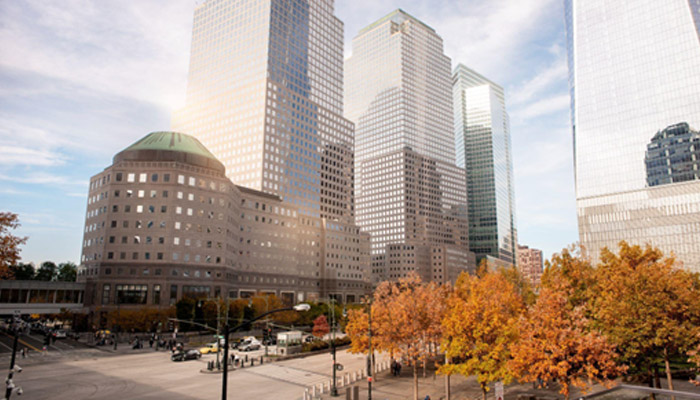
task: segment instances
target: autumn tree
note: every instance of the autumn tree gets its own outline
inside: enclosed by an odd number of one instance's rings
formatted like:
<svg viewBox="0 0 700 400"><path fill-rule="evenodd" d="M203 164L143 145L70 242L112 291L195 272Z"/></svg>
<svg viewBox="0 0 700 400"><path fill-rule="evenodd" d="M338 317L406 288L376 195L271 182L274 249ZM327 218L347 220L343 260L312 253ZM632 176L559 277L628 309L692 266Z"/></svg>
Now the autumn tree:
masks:
<svg viewBox="0 0 700 400"><path fill-rule="evenodd" d="M569 307L566 291L543 287L537 301L527 314L520 319L519 324L520 339L511 346L511 359L508 366L521 381L557 381L561 388L560 393L564 394L568 400L571 386L586 389L590 380L608 383L627 369L616 365L614 347L598 332L591 329L581 306L573 308Z"/></svg>
<svg viewBox="0 0 700 400"><path fill-rule="evenodd" d="M17 214L9 212L0 212L0 278L5 279L9 277L9 270L10 266L15 265L20 259L20 246L27 241L28 237L19 237L11 234L11 230L17 229L20 226Z"/></svg>
<svg viewBox="0 0 700 400"><path fill-rule="evenodd" d="M33 280L35 276L36 271L34 265L31 263L21 263L10 266L9 270L11 279L20 280Z"/></svg>
<svg viewBox="0 0 700 400"><path fill-rule="evenodd" d="M482 270L479 277L464 273L460 275L453 291L447 301L447 310L442 322L443 336L442 348L448 358L452 359L454 363L444 365L439 369L443 373L451 374L456 373L466 376L476 375L485 400L491 383L497 381L510 382L513 377L507 365L510 354L510 346L518 339L517 322L524 309L524 303L515 286L501 271L492 271Z"/></svg>
<svg viewBox="0 0 700 400"><path fill-rule="evenodd" d="M314 321L312 332L313 336L318 338L322 338L330 332L330 327L326 318L325 315L319 315Z"/></svg>
<svg viewBox="0 0 700 400"><path fill-rule="evenodd" d="M348 311L348 321L345 330L345 332L351 340L351 345L348 352L355 354L360 353L368 353L368 344L369 320L367 312L362 309L355 309Z"/></svg>
<svg viewBox="0 0 700 400"><path fill-rule="evenodd" d="M444 299L446 295L446 289L434 283L426 284L415 273L394 282L384 282L378 286L374 293L371 309L372 315L372 350L387 352L392 358L401 357L408 361L413 368L414 382L414 399L418 399L418 368L430 355L435 353L440 336L441 322L444 312ZM366 352L368 348L369 315L363 310L350 310L346 331L352 341L351 352Z"/></svg>
<svg viewBox="0 0 700 400"><path fill-rule="evenodd" d="M560 253L553 255L552 259L545 262L545 270L542 276L541 282L541 286L566 294L567 304L571 308L584 306L587 314L590 304L590 299L595 296L596 287L595 284L595 270L588 259L581 254L581 248L577 246L572 246L565 249Z"/></svg>
<svg viewBox="0 0 700 400"><path fill-rule="evenodd" d="M700 280L698 276L675 266L673 258L664 258L662 252L655 248L628 245L625 241L619 243L619 255L603 248L600 264L596 271L596 280L599 288L594 305L598 326L618 348L624 362L638 370L647 369L651 375L656 359L663 361L669 388L673 389L672 375L670 363L672 357L686 353L697 345L700 332Z"/></svg>
<svg viewBox="0 0 700 400"><path fill-rule="evenodd" d="M58 265L57 278L58 281L71 282L75 282L77 278L77 267L74 263L70 262L65 262Z"/></svg>

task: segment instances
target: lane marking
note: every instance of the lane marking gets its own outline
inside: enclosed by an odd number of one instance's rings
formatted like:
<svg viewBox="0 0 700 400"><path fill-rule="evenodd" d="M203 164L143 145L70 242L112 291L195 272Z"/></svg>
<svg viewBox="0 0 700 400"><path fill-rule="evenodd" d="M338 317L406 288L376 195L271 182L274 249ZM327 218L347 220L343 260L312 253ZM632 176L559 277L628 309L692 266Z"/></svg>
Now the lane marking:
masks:
<svg viewBox="0 0 700 400"><path fill-rule="evenodd" d="M39 349L21 339L19 339L18 342L23 344L38 352L42 352L43 351ZM4 332L0 332L1 333L6 336L12 338L14 341L14 337Z"/></svg>

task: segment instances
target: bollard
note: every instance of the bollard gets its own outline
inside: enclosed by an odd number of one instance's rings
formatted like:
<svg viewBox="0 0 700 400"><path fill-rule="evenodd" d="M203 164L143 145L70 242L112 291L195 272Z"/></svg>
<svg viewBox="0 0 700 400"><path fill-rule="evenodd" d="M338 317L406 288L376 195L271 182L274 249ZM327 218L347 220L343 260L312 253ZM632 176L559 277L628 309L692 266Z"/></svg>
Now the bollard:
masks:
<svg viewBox="0 0 700 400"><path fill-rule="evenodd" d="M260 356L260 365L263 365L263 356Z"/></svg>
<svg viewBox="0 0 700 400"><path fill-rule="evenodd" d="M322 383L320 387L320 394L325 394L325 384Z"/></svg>
<svg viewBox="0 0 700 400"><path fill-rule="evenodd" d="M246 353L245 358L245 362L248 362L248 356Z"/></svg>
<svg viewBox="0 0 700 400"><path fill-rule="evenodd" d="M313 387L312 385L312 389L311 394L313 398L316 398L317 396L317 388L315 384Z"/></svg>
<svg viewBox="0 0 700 400"><path fill-rule="evenodd" d="M353 400L360 400L359 391L360 387L358 386L354 386L353 389Z"/></svg>
<svg viewBox="0 0 700 400"><path fill-rule="evenodd" d="M348 373L346 373L344 379L346 385L349 385L351 383L350 380L350 374Z"/></svg>
<svg viewBox="0 0 700 400"><path fill-rule="evenodd" d="M349 387L347 388L346 389L346 394L345 399L348 400L353 400L352 397L352 389L353 388Z"/></svg>
<svg viewBox="0 0 700 400"><path fill-rule="evenodd" d="M254 360L251 356L250 362L250 366L253 367L254 365Z"/></svg>

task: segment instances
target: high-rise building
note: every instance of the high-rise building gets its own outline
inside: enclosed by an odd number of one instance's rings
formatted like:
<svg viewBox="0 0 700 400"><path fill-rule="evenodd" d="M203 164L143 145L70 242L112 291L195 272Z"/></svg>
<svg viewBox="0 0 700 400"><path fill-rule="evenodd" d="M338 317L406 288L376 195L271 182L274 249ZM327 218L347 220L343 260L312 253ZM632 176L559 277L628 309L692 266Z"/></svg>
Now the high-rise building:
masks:
<svg viewBox="0 0 700 400"><path fill-rule="evenodd" d="M535 289L540 285L543 272L543 254L541 250L536 249L523 245L518 245L517 250L517 255L518 259L517 263L517 267L522 277L528 281Z"/></svg>
<svg viewBox="0 0 700 400"><path fill-rule="evenodd" d="M303 217L305 243L315 249L306 260L308 268L315 268L317 276L326 279L319 288L323 297L339 293L356 282L340 278L359 275L337 254L322 255L323 247L334 250L360 247L362 240L332 242L340 236L322 237L323 227L331 224L343 233L359 232L354 222L353 125L343 117L343 24L334 14L334 0L277 0L206 0L195 9L186 105L173 116L173 129L194 135L225 165L229 178L239 185L281 197L284 203L297 208Z"/></svg>
<svg viewBox="0 0 700 400"><path fill-rule="evenodd" d="M580 241L594 261L598 259L601 249L606 246L615 251L620 240L656 246L669 255L672 251L687 268L700 270L700 181L693 181L648 187L645 160L647 145L657 132L669 126L684 122L692 126L700 126L700 29L697 24L698 5L696 0L641 0L633 2L606 0L595 2L564 0L565 9L573 133L576 188Z"/></svg>
<svg viewBox="0 0 700 400"><path fill-rule="evenodd" d="M647 146L645 161L647 172L647 186L654 186L677 182L682 182L700 179L700 132L694 130L686 123L679 123L658 131Z"/></svg>
<svg viewBox="0 0 700 400"><path fill-rule="evenodd" d="M345 116L355 123L355 167L357 187L357 223L371 235L372 266L374 281L399 278L414 270L426 280L447 281L453 279L458 273L474 267L474 258L468 249L466 205L467 201L463 169L455 165L454 147L451 124L450 60L443 52L442 40L433 29L402 10L396 10L360 31L353 41L352 56L346 60L345 90L347 106Z"/></svg>
<svg viewBox="0 0 700 400"><path fill-rule="evenodd" d="M469 201L468 211L469 221L469 237L470 249L475 252L478 262L485 258L507 264L517 264L517 241L509 117L506 111L504 89L477 72L459 63L453 73L454 130L457 161L457 165L466 169L466 182Z"/></svg>

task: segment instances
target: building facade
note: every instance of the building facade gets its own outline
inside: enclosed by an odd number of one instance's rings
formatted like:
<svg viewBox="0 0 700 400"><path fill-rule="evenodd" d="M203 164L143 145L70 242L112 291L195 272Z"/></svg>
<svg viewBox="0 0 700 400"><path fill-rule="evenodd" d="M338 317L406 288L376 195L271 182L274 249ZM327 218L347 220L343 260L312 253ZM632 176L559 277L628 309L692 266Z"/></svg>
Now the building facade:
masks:
<svg viewBox="0 0 700 400"><path fill-rule="evenodd" d="M368 238L353 232L335 241L351 244L328 248L316 246L326 236L318 225L322 219L310 219L277 196L235 185L226 177L224 166L194 137L176 132L154 132L116 155L112 165L90 179L82 257L77 280L85 283L85 304L94 312L98 306L104 311L120 307L151 305L168 307L184 297L231 298L250 297L256 294L275 294L288 303L321 298L323 292L321 271L331 270L336 283L330 294L342 301L355 300L369 289ZM325 258L341 261L322 269L318 260Z"/></svg>
<svg viewBox="0 0 700 400"><path fill-rule="evenodd" d="M541 281L541 277L543 273L543 254L541 250L536 249L523 245L518 245L517 252L518 261L517 262L517 268L523 278L525 279L535 288L539 287Z"/></svg>
<svg viewBox="0 0 700 400"><path fill-rule="evenodd" d="M517 260L517 235L509 117L506 111L504 91L502 87L494 83L475 71L459 63L452 74L454 115L454 133L457 165L465 169L467 190L469 200L469 237L470 249L475 253L479 262L486 258L497 260L506 264L515 264Z"/></svg>
<svg viewBox="0 0 700 400"><path fill-rule="evenodd" d="M645 0L628 3L612 1L590 2L575 0L564 0L565 8L574 147L575 174L580 241L593 261L597 261L601 248L606 246L615 251L620 240L656 246L667 254L673 252L686 268L700 270L700 265L695 261L700 251L700 215L695 211L700 182L684 182L648 187L645 159L648 144L657 132L669 126L685 122L692 126L700 126L700 44L697 24L697 4L692 0L675 0L663 1Z"/></svg>
<svg viewBox="0 0 700 400"><path fill-rule="evenodd" d="M690 181L700 179L700 132L693 129L686 123L679 123L658 131L647 146L645 161L647 173L647 186L656 186L670 183Z"/></svg>
<svg viewBox="0 0 700 400"><path fill-rule="evenodd" d="M346 60L345 92L347 105L345 116L355 123L355 166L357 194L357 224L370 234L373 282L403 277L413 270L425 280L448 281L463 271L473 270L475 261L468 247L465 177L463 168L456 167L451 125L450 60L444 55L442 40L433 29L401 10L397 10L360 31L354 39L352 56ZM437 251L447 258L437 261Z"/></svg>
<svg viewBox="0 0 700 400"><path fill-rule="evenodd" d="M201 141L226 167L228 177L238 185L280 197L287 206L296 208L303 217L308 236L304 241L315 248L308 262L316 267L317 277L360 275L335 270L324 263L322 246L336 239L318 236L328 232L323 226L341 226L342 233L360 232L354 221L354 189L353 124L343 117L343 24L334 14L334 0L277 0L206 0L195 9L186 102L185 107L174 114L172 124L174 130L190 133ZM350 253L363 252L364 238L358 237L342 246ZM329 297L336 289L342 292L347 286L334 286L335 278L323 284L321 297Z"/></svg>

